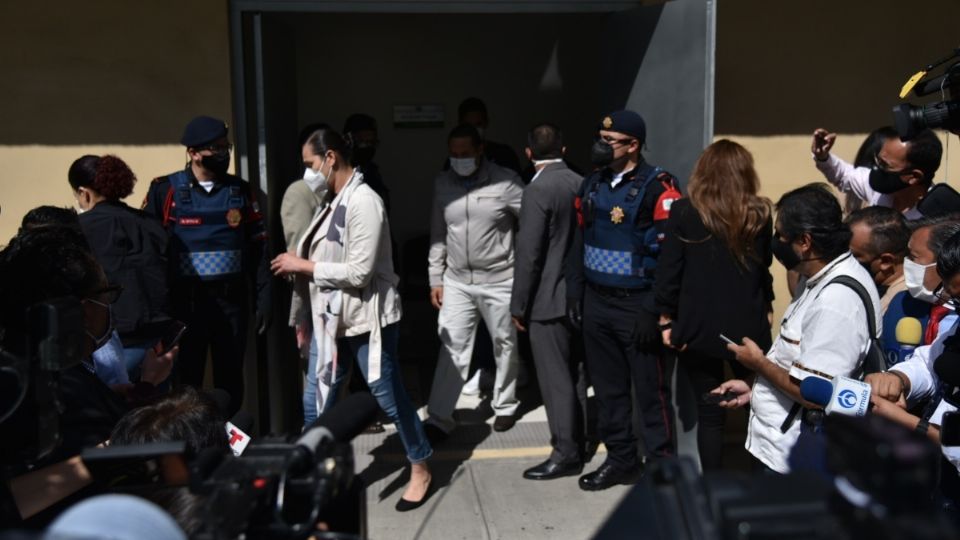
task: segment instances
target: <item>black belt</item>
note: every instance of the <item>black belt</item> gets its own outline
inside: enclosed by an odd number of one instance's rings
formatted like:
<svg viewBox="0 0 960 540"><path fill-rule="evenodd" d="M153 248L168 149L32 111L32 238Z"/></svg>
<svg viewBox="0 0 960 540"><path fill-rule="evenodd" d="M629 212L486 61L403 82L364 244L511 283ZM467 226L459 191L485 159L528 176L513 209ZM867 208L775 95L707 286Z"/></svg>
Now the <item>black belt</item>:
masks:
<svg viewBox="0 0 960 540"><path fill-rule="evenodd" d="M597 284L588 281L587 285L602 296L617 298L622 298L641 295L650 291L650 288L624 288L610 287Z"/></svg>

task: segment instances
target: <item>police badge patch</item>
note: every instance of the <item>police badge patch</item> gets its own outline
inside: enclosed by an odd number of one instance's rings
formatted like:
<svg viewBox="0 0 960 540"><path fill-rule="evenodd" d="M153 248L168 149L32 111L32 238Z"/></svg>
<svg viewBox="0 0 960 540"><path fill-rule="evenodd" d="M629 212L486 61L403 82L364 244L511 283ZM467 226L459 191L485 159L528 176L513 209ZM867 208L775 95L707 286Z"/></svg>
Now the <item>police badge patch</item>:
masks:
<svg viewBox="0 0 960 540"><path fill-rule="evenodd" d="M625 214L620 206L614 206L610 213L611 221L615 224L620 224L623 220Z"/></svg>
<svg viewBox="0 0 960 540"><path fill-rule="evenodd" d="M226 215L226 222L231 228L235 228L239 226L242 220L241 213L239 209L234 208L229 210Z"/></svg>
<svg viewBox="0 0 960 540"><path fill-rule="evenodd" d="M609 115L602 120L602 125L605 129L609 129L612 127L613 123L612 119Z"/></svg>

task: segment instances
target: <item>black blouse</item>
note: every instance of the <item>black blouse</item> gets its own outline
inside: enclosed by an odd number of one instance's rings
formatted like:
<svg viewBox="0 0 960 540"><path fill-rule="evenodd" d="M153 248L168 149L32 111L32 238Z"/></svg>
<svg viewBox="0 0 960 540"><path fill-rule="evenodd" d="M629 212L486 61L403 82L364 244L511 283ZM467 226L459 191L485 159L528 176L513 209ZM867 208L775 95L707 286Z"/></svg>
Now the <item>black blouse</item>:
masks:
<svg viewBox="0 0 960 540"><path fill-rule="evenodd" d="M753 253L758 256L747 258L747 267L742 266L724 243L707 230L699 214L687 198L673 202L656 271L655 301L658 312L673 318L671 340L675 346L687 345L691 351L717 358L733 358L720 337L721 333L739 343L743 337L749 337L765 351L771 346L771 329L767 315L774 297L769 269L771 262L772 221L768 221L763 231L755 240Z"/></svg>

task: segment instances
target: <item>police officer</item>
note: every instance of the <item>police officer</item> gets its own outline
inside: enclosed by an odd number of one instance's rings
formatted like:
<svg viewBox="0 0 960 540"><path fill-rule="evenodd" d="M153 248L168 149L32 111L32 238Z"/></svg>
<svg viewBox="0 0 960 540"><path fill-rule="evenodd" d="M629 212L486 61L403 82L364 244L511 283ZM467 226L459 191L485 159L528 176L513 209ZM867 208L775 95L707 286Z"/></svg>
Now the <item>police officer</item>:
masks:
<svg viewBox="0 0 960 540"><path fill-rule="evenodd" d="M227 173L232 145L227 140L228 128L224 121L200 115L187 124L180 142L185 146L189 161L183 170L153 180L144 203L144 210L160 219L170 235L171 295L174 316L187 324L187 330L180 344L178 367L181 383L198 387L202 384L209 347L213 361L214 386L224 389L231 395L232 414L241 406L244 391L243 366L248 324L248 277L256 276L256 314L258 331L263 334L268 323L270 278L267 266L265 224L255 195L248 182Z"/></svg>
<svg viewBox="0 0 960 540"><path fill-rule="evenodd" d="M606 489L614 485L634 483L642 476L643 465L638 456L637 440L632 431L632 411L635 405L640 412L644 444L647 454L659 457L672 455L675 451L668 373L663 368L662 347L653 300L652 288L659 245L672 201L680 197L676 179L668 173L645 162L641 153L646 134L645 121L634 111L620 110L602 118L597 139L592 149L592 161L597 168L585 178L575 201L579 223L568 261L568 310L572 324L582 325L587 367L598 401L598 432L608 451L607 459L597 470L579 478L579 487L589 491ZM636 396L631 399L631 383Z"/></svg>

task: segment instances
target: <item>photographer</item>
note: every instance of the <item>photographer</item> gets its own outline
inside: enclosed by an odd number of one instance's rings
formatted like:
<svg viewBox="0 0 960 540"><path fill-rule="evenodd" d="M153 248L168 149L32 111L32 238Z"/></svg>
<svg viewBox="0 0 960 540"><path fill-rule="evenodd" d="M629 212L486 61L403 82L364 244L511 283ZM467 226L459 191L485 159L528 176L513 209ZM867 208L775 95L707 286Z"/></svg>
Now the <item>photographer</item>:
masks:
<svg viewBox="0 0 960 540"><path fill-rule="evenodd" d="M734 399L723 401L719 404L730 409L751 403L750 416L746 448L764 468L780 473L790 472L787 457L801 430L799 415L802 400L799 389L799 381L811 374L849 375L861 365L870 345L866 307L858 294L851 287L833 283L840 276L852 277L871 298L874 315L880 313L878 296L872 278L849 252L850 231L843 223L840 205L825 184L811 184L786 193L777 204L777 216L772 250L775 257L789 270L796 270L801 276L798 295L788 307L781 321L779 335L766 355L750 338L743 338L742 345L727 345L740 363L758 374L752 389L745 381L737 379L727 381L712 391L719 394L729 391L738 394Z"/></svg>
<svg viewBox="0 0 960 540"><path fill-rule="evenodd" d="M811 148L816 166L826 179L843 193L852 194L870 205L890 207L904 214L907 219L917 219L923 217L915 207L931 187L935 172L939 169L942 153L942 145L934 132L926 129L917 134L915 138L905 142L894 136L886 139L876 155L874 167L855 167L830 153L837 135L819 127L814 133Z"/></svg>
<svg viewBox="0 0 960 540"><path fill-rule="evenodd" d="M75 456L84 448L102 443L129 406L129 400L143 394L169 375L176 349L160 357L148 351L139 388L128 389L125 396L113 391L96 377L90 356L113 334L109 308L123 290L109 285L101 268L89 252L75 242L76 232L64 227L51 226L27 230L14 237L0 253L0 323L3 329L2 346L6 358L29 358L30 377L20 393L12 390L1 394L4 412L13 411L0 425L0 453L6 477L14 477L25 471L28 465L40 467ZM28 327L26 314L32 305L63 297L79 298L82 314L82 328L60 329L64 333L82 332L82 349L79 353L80 363L72 364L66 358L58 358L66 367L58 373L42 372L26 338L37 330ZM66 483L59 473L41 474L30 478L30 483L11 486L21 517L30 515L23 508L41 509L65 495L54 483L62 485ZM46 455L38 455L38 441L45 438L57 442ZM52 400L39 399L52 390ZM50 421L54 423L41 425L40 419Z"/></svg>

